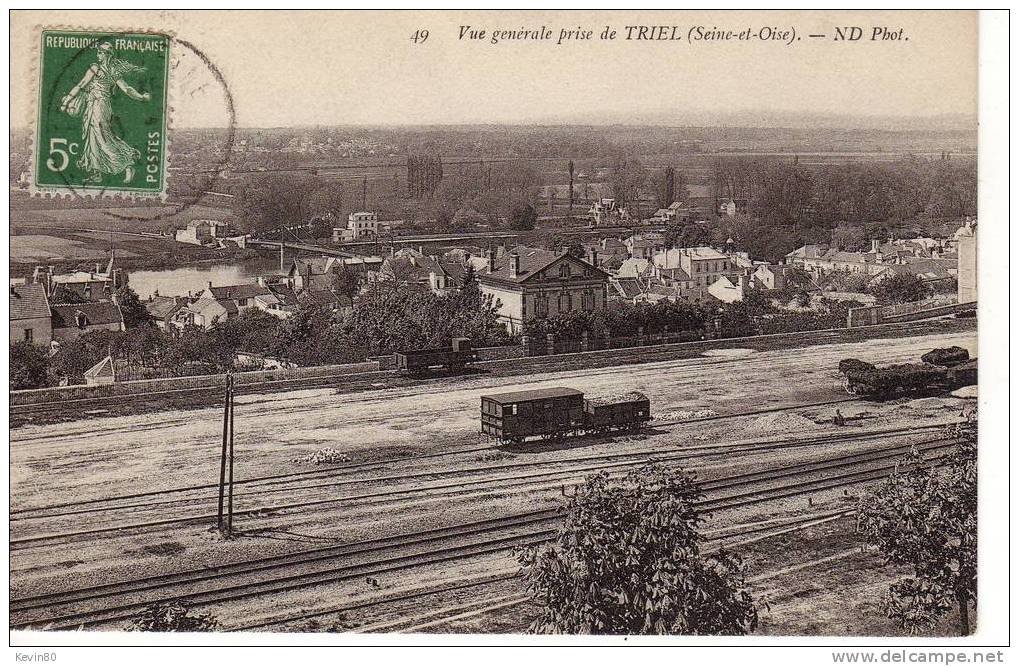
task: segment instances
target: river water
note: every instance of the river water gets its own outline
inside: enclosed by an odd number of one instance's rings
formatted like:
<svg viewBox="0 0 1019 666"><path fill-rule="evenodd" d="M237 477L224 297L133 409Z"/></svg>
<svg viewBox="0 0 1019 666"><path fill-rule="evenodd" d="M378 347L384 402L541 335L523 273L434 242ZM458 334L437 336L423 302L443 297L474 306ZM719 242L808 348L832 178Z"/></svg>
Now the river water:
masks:
<svg viewBox="0 0 1019 666"><path fill-rule="evenodd" d="M129 271L129 284L141 299L147 299L158 291L159 295L167 296L196 294L209 286L209 281L215 286L224 286L255 283L259 275L278 272L279 268L279 258L258 257L242 261L218 264L206 264L159 270L145 270ZM289 265L289 257L285 265Z"/></svg>

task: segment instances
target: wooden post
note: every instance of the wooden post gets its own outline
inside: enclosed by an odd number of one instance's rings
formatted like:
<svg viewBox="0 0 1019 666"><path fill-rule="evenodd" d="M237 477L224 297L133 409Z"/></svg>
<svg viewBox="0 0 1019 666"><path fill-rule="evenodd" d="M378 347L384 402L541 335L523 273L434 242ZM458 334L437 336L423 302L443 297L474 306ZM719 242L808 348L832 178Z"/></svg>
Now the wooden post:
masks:
<svg viewBox="0 0 1019 666"><path fill-rule="evenodd" d="M228 427L231 398L231 390L232 376L227 372L224 396L224 405L221 458L219 481L218 518L217 527L222 534L225 528L224 521L224 501L226 468L228 437Z"/></svg>
<svg viewBox="0 0 1019 666"><path fill-rule="evenodd" d="M234 394L232 376L229 394L229 462L228 483L229 493L227 501L226 528L226 534L227 538L232 538L233 500L234 468Z"/></svg>

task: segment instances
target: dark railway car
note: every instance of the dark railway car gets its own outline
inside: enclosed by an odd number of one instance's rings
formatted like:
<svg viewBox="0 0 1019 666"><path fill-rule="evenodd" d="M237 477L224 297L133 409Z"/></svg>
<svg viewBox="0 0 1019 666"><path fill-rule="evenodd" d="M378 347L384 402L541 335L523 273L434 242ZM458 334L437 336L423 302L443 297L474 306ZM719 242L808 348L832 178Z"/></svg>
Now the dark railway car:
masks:
<svg viewBox="0 0 1019 666"><path fill-rule="evenodd" d="M856 359L843 359L839 364L839 372L843 375L846 391L851 394L882 400L900 396L945 392L977 383L977 359L970 359L966 349L957 346L934 349L921 356L921 363L898 364L881 367Z"/></svg>
<svg viewBox="0 0 1019 666"><path fill-rule="evenodd" d="M944 367L922 363L918 364L900 364L877 368L868 369L861 367L844 369L846 391L851 394L883 400L899 396L942 391L948 388L948 371Z"/></svg>
<svg viewBox="0 0 1019 666"><path fill-rule="evenodd" d="M483 433L501 440L518 443L531 436L554 438L582 430L584 423L584 401L582 391L559 387L481 396L481 427Z"/></svg>
<svg viewBox="0 0 1019 666"><path fill-rule="evenodd" d="M471 346L470 340L465 338L457 338L452 341L452 347L399 351L394 354L398 371L411 375L420 375L434 368L444 368L452 372L460 372L477 358Z"/></svg>
<svg viewBox="0 0 1019 666"><path fill-rule="evenodd" d="M977 360L975 358L956 365L948 369L948 381L953 390L964 387L978 384L977 373Z"/></svg>
<svg viewBox="0 0 1019 666"><path fill-rule="evenodd" d="M607 432L613 430L638 430L650 420L650 399L641 392L631 392L618 396L592 398L584 400L585 420L584 429L589 432Z"/></svg>
<svg viewBox="0 0 1019 666"><path fill-rule="evenodd" d="M969 354L967 349L957 346L953 346L945 348L937 348L920 356L922 362L940 366L951 367L964 363L969 360Z"/></svg>
<svg viewBox="0 0 1019 666"><path fill-rule="evenodd" d="M649 398L642 393L632 392L617 396L594 398L585 400L582 392L567 388L551 388L482 396L481 415L482 432L505 442L519 443L530 437L554 439L585 433L601 433L617 430L638 430L651 420Z"/></svg>

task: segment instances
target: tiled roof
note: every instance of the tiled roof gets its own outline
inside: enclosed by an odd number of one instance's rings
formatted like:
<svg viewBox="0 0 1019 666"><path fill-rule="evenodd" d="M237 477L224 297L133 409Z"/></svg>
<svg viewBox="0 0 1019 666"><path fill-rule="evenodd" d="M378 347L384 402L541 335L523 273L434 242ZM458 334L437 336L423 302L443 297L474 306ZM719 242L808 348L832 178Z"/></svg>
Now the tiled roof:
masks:
<svg viewBox="0 0 1019 666"><path fill-rule="evenodd" d="M237 313L238 309L236 303L230 299L215 299L207 296L201 298L196 302L187 307L193 312L207 316L216 316L219 310L224 310L228 315Z"/></svg>
<svg viewBox="0 0 1019 666"><path fill-rule="evenodd" d="M336 260L332 257L320 256L322 257L310 257L295 259L294 266L298 272L305 275L309 273L314 274L325 274Z"/></svg>
<svg viewBox="0 0 1019 666"><path fill-rule="evenodd" d="M10 320L17 320L37 318L49 318L51 313L44 286L36 283L11 286L9 298L10 302Z"/></svg>
<svg viewBox="0 0 1019 666"><path fill-rule="evenodd" d="M151 300L144 302L144 306L149 314L156 319L165 320L171 316L184 305L183 300L177 297L163 296L153 296Z"/></svg>
<svg viewBox="0 0 1019 666"><path fill-rule="evenodd" d="M281 285L274 285L268 288L274 296L284 305L289 306L296 306L298 303L298 299L295 293L291 288Z"/></svg>
<svg viewBox="0 0 1019 666"><path fill-rule="evenodd" d="M266 287L256 284L240 284L242 285L218 286L212 286L207 291L211 293L212 297L217 300L226 299L236 300L249 298L270 293Z"/></svg>
<svg viewBox="0 0 1019 666"><path fill-rule="evenodd" d="M681 281L686 281L691 279L690 275L680 267L674 267L672 268L663 268L659 269L660 274L668 277L671 279Z"/></svg>
<svg viewBox="0 0 1019 666"><path fill-rule="evenodd" d="M634 278L615 278L610 281L623 298L632 299L640 295L643 291L638 280Z"/></svg>
<svg viewBox="0 0 1019 666"><path fill-rule="evenodd" d="M490 272L486 269L478 274L479 281L494 281L516 283L521 283L565 256L547 250L518 246L496 260L495 269ZM519 270L515 276L510 275L511 258L514 254L519 257ZM587 262L570 256L569 261L582 263L586 266L590 266ZM598 268L590 267L604 277L606 274Z"/></svg>
<svg viewBox="0 0 1019 666"><path fill-rule="evenodd" d="M799 257L812 259L820 257L827 249L825 246L811 244L802 246L784 256L789 257L799 258Z"/></svg>
<svg viewBox="0 0 1019 666"><path fill-rule="evenodd" d="M76 318L79 313L84 314L88 326L103 325L115 323L123 323L123 316L119 307L111 301L102 301L74 304L56 304L51 307L53 318L53 328L77 328Z"/></svg>
<svg viewBox="0 0 1019 666"><path fill-rule="evenodd" d="M115 369L113 361L110 356L106 356L93 366L86 370L83 374L86 377L94 378L97 377L111 377L115 376Z"/></svg>
<svg viewBox="0 0 1019 666"><path fill-rule="evenodd" d="M622 277L636 277L645 275L649 273L651 264L647 259L639 258L634 257L624 260L616 273Z"/></svg>
<svg viewBox="0 0 1019 666"><path fill-rule="evenodd" d="M58 274L51 276L52 281L57 284L78 284L92 282L108 282L113 279L109 276L104 274L81 271L70 272L72 273Z"/></svg>

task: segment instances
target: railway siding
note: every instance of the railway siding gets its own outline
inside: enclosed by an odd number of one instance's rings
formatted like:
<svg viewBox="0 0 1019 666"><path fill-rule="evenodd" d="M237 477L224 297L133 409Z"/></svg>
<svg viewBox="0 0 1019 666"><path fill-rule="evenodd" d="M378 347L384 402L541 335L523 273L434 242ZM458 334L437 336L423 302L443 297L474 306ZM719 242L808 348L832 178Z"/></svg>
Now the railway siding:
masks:
<svg viewBox="0 0 1019 666"><path fill-rule="evenodd" d="M836 343L843 343L920 334L950 333L976 330L976 319L957 319L898 323L869 326L674 343L539 356L524 356L522 346L477 349L480 360L473 365L482 371L502 375L524 374L551 367L578 368L628 364L697 356L709 350L751 346L757 351ZM203 392L222 389L225 384L225 374L119 382L110 385L58 387L10 392L10 406L26 408L54 406L68 408L77 400L94 407L96 399L127 398L176 393ZM312 386L326 386L355 379L365 381L364 390L377 387L372 384L398 379L379 359L362 363L234 373L235 383L242 391L283 391Z"/></svg>

